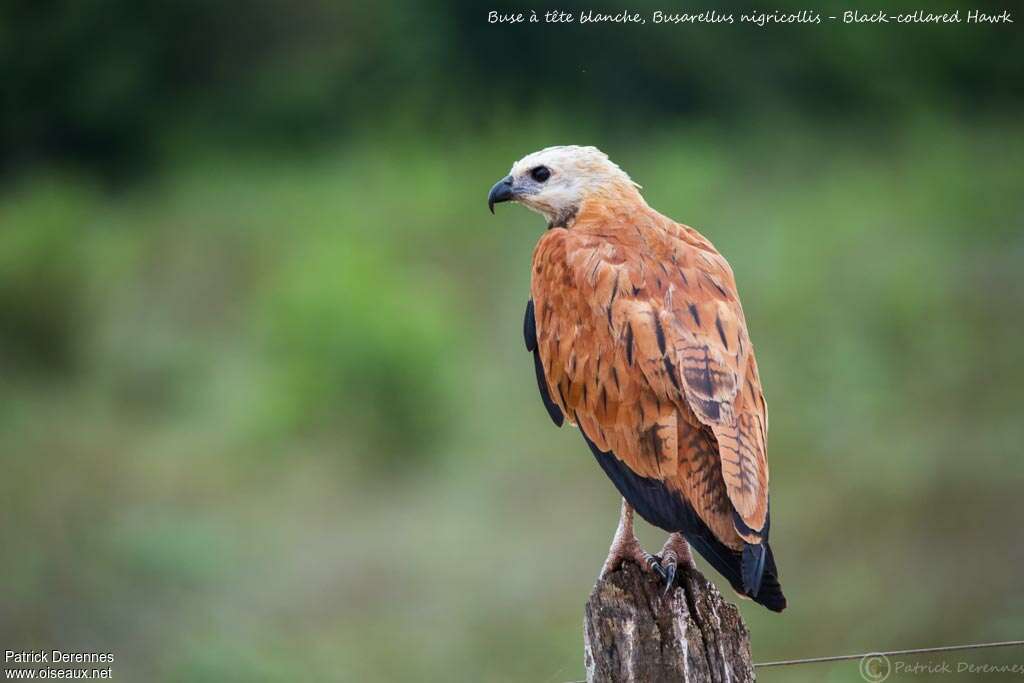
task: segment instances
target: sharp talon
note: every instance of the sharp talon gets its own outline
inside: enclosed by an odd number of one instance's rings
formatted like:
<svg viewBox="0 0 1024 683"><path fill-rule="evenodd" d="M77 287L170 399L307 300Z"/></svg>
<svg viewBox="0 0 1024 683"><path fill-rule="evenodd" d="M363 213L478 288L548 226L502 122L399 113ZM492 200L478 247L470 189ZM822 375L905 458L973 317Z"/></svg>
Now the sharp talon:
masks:
<svg viewBox="0 0 1024 683"><path fill-rule="evenodd" d="M644 554L644 558L648 566L648 568L656 573L664 580L666 576L665 570L661 563L659 557L645 553Z"/></svg>
<svg viewBox="0 0 1024 683"><path fill-rule="evenodd" d="M676 577L677 569L677 563L673 562L668 564L665 577L666 585L663 595L667 595L672 588Z"/></svg>

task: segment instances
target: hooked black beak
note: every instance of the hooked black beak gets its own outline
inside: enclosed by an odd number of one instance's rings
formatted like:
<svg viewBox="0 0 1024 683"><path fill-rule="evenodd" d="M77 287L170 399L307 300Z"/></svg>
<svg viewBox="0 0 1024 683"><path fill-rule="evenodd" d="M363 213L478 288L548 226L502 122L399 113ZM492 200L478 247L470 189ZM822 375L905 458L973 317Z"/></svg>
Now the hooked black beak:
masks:
<svg viewBox="0 0 1024 683"><path fill-rule="evenodd" d="M512 176L509 175L496 183L491 189L488 195L487 201L489 210L494 214L494 204L511 200L513 196L512 186L513 182Z"/></svg>

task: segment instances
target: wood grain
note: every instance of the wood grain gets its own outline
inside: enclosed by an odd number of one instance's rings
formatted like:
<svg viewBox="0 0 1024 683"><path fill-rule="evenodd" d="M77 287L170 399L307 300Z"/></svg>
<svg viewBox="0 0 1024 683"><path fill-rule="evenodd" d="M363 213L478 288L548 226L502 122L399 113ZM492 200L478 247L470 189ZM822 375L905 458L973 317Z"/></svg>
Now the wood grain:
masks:
<svg viewBox="0 0 1024 683"><path fill-rule="evenodd" d="M755 680L748 630L735 606L725 601L717 589L696 570L684 571L677 586L663 596L663 584L631 563L625 563L621 568L597 582L586 605L584 622L585 662L588 683L693 683L720 682L743 683Z"/></svg>

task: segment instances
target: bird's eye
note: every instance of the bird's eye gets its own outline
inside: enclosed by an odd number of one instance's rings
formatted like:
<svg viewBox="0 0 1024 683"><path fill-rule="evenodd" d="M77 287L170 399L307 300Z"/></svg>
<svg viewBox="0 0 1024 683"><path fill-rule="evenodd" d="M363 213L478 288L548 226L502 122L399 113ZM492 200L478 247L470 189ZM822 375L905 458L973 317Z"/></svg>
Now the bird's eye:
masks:
<svg viewBox="0 0 1024 683"><path fill-rule="evenodd" d="M535 181L543 183L550 177L551 173L549 169L545 166L537 166L530 171L530 175Z"/></svg>

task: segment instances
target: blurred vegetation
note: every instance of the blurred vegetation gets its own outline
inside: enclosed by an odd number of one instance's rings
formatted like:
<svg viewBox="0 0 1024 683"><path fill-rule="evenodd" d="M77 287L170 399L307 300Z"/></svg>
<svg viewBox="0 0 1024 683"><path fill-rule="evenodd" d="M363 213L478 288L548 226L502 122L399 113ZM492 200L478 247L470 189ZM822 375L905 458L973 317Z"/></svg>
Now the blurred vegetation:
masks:
<svg viewBox="0 0 1024 683"><path fill-rule="evenodd" d="M779 25L766 29L750 25L487 25L486 10L521 11L528 6L503 0L485 7L469 0L359 4L316 0L199 1L65 0L44 3L14 0L0 7L0 78L4 84L0 137L6 165L55 157L77 160L116 176L128 176L181 145L215 142L312 151L329 135L351 139L363 124L379 125L381 117L461 131L461 124L498 120L507 126L542 109L587 111L589 124L648 126L650 121L683 115L709 117L735 126L772 113L798 112L816 118L863 118L886 125L939 107L957 116L1018 106L1024 97L1023 41L1020 30L963 25ZM806 6L789 1L710 3L723 12L800 11ZM615 3L569 0L560 10L621 10ZM926 9L939 12L968 9L961 2L938 0ZM826 17L852 8L834 0L818 8ZM639 11L683 11L644 1L632 7ZM1001 3L984 1L970 7L996 12L1006 9Z"/></svg>
<svg viewBox="0 0 1024 683"><path fill-rule="evenodd" d="M551 143L596 143L633 174L654 207L705 232L736 269L771 411L773 539L791 606L781 617L742 603L759 660L1014 638L1024 632L1021 439L1019 340L1024 336L1024 199L1021 32L1011 27L580 28L488 27L483 8L467 3L379 6L261 0L240 11L236 3L6 3L0 11L2 181L0 185L0 553L6 581L0 599L0 640L4 647L112 651L119 680L212 681L366 680L567 681L582 676L580 612L615 526L616 494L573 431L551 426L540 404L519 330L539 218L513 207L486 214L485 192L516 157ZM853 664L763 673L765 681L861 680ZM1019 651L963 654L964 662L1020 662ZM646 545L661 545L658 531L643 529Z"/></svg>

